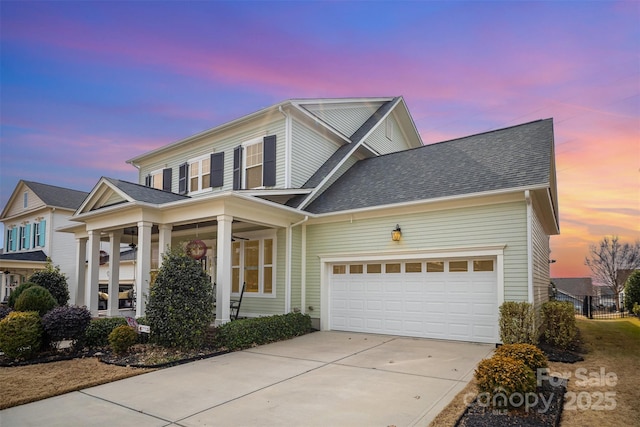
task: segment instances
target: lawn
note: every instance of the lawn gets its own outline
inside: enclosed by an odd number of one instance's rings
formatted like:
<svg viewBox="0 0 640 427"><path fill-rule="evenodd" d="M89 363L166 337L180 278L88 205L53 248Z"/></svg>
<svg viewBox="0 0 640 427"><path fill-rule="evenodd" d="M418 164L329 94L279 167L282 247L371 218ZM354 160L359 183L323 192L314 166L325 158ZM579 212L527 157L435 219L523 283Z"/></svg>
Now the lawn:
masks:
<svg viewBox="0 0 640 427"><path fill-rule="evenodd" d="M596 320L576 319L587 352L584 356L585 361L572 364L550 363L550 370L552 375L568 377L569 381L564 410L562 414L561 427L605 426L640 425L640 386L640 370L640 318L626 318L611 320ZM464 399L465 394L476 391L473 382L454 398L450 405L443 410L430 425L430 427L453 426L465 408Z"/></svg>

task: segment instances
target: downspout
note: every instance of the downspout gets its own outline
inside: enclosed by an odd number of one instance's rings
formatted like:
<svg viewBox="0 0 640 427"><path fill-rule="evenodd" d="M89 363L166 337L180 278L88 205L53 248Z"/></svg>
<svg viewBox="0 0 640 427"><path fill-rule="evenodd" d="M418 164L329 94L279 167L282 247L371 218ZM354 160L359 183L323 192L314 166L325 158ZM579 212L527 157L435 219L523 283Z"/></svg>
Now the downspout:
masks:
<svg viewBox="0 0 640 427"><path fill-rule="evenodd" d="M534 303L533 290L533 253L532 230L532 204L531 195L529 190L525 190L526 213L527 221L526 219L527 231L527 273L528 295L528 302L532 304Z"/></svg>
<svg viewBox="0 0 640 427"><path fill-rule="evenodd" d="M300 221L290 225L287 228L287 246L286 250L287 268L286 274L285 293L285 313L291 312L291 282L292 260L292 229L297 226L302 224L308 220L308 215L305 215L304 219ZM304 246L303 251L304 253Z"/></svg>
<svg viewBox="0 0 640 427"><path fill-rule="evenodd" d="M291 119L289 115L283 111L282 105L277 108L281 114L285 117L285 161L284 181L285 179L284 188L291 188Z"/></svg>

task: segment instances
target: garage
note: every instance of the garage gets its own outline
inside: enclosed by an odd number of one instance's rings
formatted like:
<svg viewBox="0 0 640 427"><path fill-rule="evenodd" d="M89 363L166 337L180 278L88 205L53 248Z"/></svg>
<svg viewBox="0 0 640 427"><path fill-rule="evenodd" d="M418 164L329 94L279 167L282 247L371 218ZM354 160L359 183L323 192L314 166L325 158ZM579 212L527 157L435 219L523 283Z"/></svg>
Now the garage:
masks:
<svg viewBox="0 0 640 427"><path fill-rule="evenodd" d="M329 265L329 313L330 329L339 330L489 343L498 343L498 284L496 258L443 259L335 262Z"/></svg>

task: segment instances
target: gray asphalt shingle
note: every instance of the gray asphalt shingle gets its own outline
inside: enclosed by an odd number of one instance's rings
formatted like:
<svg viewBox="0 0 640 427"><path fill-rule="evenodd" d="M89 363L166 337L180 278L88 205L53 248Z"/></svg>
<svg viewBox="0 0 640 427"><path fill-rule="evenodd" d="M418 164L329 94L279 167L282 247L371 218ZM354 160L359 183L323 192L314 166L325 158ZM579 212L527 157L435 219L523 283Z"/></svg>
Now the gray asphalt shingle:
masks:
<svg viewBox="0 0 640 427"><path fill-rule="evenodd" d="M323 213L446 197L549 183L551 170L553 138L553 119L546 119L498 130L429 145L417 148L359 161L305 209L311 213Z"/></svg>
<svg viewBox="0 0 640 427"><path fill-rule="evenodd" d="M66 208L71 209L77 209L82 203L89 193L81 191L30 181L23 181L45 204L49 206Z"/></svg>
<svg viewBox="0 0 640 427"><path fill-rule="evenodd" d="M105 179L132 198L137 201L155 204L162 204L189 198L188 196L176 194L174 193L157 189L126 181L105 177Z"/></svg>

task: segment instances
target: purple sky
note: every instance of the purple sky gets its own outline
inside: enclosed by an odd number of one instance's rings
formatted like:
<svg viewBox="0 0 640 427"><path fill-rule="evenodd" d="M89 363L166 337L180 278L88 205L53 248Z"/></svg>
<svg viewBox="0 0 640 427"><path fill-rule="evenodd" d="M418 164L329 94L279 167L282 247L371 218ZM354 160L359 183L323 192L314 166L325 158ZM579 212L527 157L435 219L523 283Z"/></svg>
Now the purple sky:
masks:
<svg viewBox="0 0 640 427"><path fill-rule="evenodd" d="M89 191L102 175L137 181L136 169L124 163L127 159L288 98L404 95L425 144L548 117L554 117L562 234L552 238L553 276L577 276L590 274L583 263L589 245L612 233L629 242L640 238L640 2L255 2L1 1L0 5L1 81L0 104L0 204L4 205L20 178Z"/></svg>

